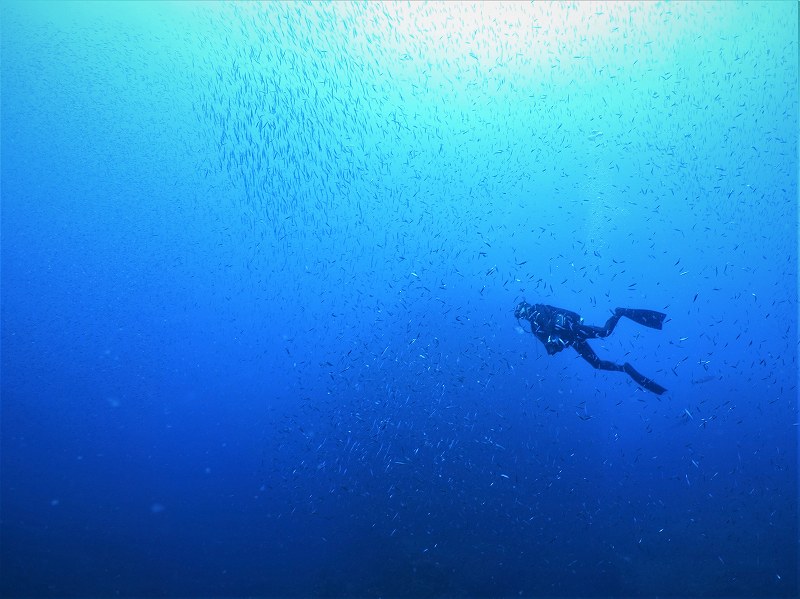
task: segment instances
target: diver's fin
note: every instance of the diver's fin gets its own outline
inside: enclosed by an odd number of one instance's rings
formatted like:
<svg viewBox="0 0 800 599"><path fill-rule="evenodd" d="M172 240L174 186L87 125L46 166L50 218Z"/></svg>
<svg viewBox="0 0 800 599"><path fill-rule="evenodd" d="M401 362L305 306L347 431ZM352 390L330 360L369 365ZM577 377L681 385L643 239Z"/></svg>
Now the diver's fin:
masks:
<svg viewBox="0 0 800 599"><path fill-rule="evenodd" d="M651 379L650 379L636 371L627 361L623 366L623 370L640 386L658 395L662 395L667 390Z"/></svg>
<svg viewBox="0 0 800 599"><path fill-rule="evenodd" d="M637 323L650 328L661 330L666 314L655 311L642 309L618 308L615 312L617 314L625 317Z"/></svg>

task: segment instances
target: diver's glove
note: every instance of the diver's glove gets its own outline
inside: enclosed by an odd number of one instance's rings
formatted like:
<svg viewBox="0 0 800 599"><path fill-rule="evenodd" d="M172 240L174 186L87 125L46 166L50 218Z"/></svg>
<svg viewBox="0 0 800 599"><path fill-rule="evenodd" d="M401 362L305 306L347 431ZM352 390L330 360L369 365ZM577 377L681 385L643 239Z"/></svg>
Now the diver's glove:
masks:
<svg viewBox="0 0 800 599"><path fill-rule="evenodd" d="M565 349L568 345L564 340L557 336L548 336L547 340L544 344L547 352L549 355L553 355Z"/></svg>

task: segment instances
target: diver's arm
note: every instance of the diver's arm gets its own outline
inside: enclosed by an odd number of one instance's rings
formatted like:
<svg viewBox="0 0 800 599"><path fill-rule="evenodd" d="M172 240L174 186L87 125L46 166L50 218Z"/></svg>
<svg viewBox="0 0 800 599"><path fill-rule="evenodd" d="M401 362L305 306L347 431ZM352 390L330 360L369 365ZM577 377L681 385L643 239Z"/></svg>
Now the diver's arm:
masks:
<svg viewBox="0 0 800 599"><path fill-rule="evenodd" d="M548 355L553 355L561 351L570 345L561 338L557 336L552 336L542 332L534 332L534 334L544 345Z"/></svg>
<svg viewBox="0 0 800 599"><path fill-rule="evenodd" d="M555 338L555 340L549 339L544 343L548 355L553 355L561 351L570 345L559 338Z"/></svg>

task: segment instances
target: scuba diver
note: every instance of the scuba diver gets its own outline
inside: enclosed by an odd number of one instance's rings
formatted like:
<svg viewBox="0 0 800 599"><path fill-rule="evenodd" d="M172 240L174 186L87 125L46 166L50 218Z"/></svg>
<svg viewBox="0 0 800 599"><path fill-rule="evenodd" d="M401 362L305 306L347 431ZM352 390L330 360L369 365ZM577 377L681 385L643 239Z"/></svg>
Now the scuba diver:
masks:
<svg viewBox="0 0 800 599"><path fill-rule="evenodd" d="M515 318L529 321L532 333L544 344L549 356L571 346L588 362L596 369L625 372L640 386L658 395L664 394L666 389L638 372L627 362L621 365L605 360L601 360L587 342L588 339L603 338L611 334L621 317L625 317L637 323L650 328L661 330L666 314L655 311L640 309L617 308L603 327L586 325L577 313L544 304L530 304L523 301L515 307Z"/></svg>

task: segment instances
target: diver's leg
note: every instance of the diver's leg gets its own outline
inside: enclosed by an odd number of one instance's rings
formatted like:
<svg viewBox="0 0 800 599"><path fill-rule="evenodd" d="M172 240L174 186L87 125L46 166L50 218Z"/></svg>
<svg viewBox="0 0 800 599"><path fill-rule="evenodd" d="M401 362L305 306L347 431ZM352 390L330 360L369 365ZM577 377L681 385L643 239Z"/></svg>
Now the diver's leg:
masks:
<svg viewBox="0 0 800 599"><path fill-rule="evenodd" d="M666 390L666 389L647 377L637 372L627 361L623 366L623 370L638 384L642 387L658 395L663 394Z"/></svg>
<svg viewBox="0 0 800 599"><path fill-rule="evenodd" d="M603 338L606 337L612 333L622 315L617 308L617 311L607 321L603 327L581 324L577 332L579 337L583 339Z"/></svg>
<svg viewBox="0 0 800 599"><path fill-rule="evenodd" d="M573 346L580 355L596 369L615 371L625 371L639 386L660 396L667 390L651 379L639 373L627 362L623 365L616 364L612 362L600 359L588 344L584 341L574 342Z"/></svg>
<svg viewBox="0 0 800 599"><path fill-rule="evenodd" d="M580 355L596 369L615 371L622 371L624 367L609 361L601 360L590 346L584 341L578 341L573 344L573 346Z"/></svg>

